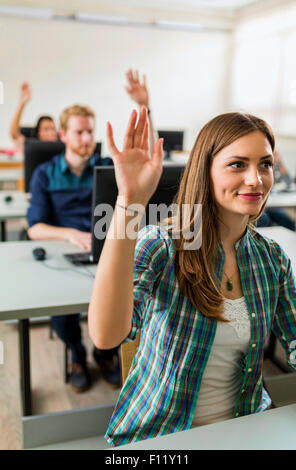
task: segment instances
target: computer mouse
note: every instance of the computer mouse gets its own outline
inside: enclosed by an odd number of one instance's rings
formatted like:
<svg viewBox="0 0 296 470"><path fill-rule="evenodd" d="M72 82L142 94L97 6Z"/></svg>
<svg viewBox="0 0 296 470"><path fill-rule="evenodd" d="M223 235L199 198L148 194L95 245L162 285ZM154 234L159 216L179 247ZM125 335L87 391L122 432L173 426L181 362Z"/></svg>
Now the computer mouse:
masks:
<svg viewBox="0 0 296 470"><path fill-rule="evenodd" d="M36 247L32 252L33 256L36 261L41 261L45 259L46 257L46 253L45 249L40 247Z"/></svg>
<svg viewBox="0 0 296 470"><path fill-rule="evenodd" d="M13 199L12 196L8 195L4 198L4 200L6 203L10 203Z"/></svg>

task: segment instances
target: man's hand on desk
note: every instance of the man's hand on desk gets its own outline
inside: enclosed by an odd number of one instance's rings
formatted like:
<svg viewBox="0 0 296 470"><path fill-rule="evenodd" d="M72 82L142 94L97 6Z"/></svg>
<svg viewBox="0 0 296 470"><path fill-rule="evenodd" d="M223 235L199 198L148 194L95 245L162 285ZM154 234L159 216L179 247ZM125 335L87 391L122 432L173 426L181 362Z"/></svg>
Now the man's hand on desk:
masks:
<svg viewBox="0 0 296 470"><path fill-rule="evenodd" d="M82 250L91 251L91 236L92 236L90 232L83 232L79 230L69 228L68 231L68 235L67 240L82 249Z"/></svg>
<svg viewBox="0 0 296 470"><path fill-rule="evenodd" d="M64 240L72 243L77 246L82 250L91 251L91 232L85 232L72 228L62 227L58 227L50 225L43 223L37 223L28 229L28 234L31 240Z"/></svg>

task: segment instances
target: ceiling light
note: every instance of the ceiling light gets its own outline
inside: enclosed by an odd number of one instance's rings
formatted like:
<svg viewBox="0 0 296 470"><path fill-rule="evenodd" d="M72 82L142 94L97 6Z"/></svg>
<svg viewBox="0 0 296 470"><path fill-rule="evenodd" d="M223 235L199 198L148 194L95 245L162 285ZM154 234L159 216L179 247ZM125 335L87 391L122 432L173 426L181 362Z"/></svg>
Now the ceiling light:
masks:
<svg viewBox="0 0 296 470"><path fill-rule="evenodd" d="M75 18L78 20L97 23L114 24L127 24L129 23L129 19L127 17L112 15L95 14L86 12L82 12L78 11L75 15Z"/></svg>
<svg viewBox="0 0 296 470"><path fill-rule="evenodd" d="M0 15L17 16L34 18L45 19L52 19L54 14L53 9L45 8L36 8L16 6L4 5L0 5Z"/></svg>
<svg viewBox="0 0 296 470"><path fill-rule="evenodd" d="M200 30L204 27L199 23L195 23L181 22L166 20L155 20L155 25L162 28L174 29L193 30Z"/></svg>

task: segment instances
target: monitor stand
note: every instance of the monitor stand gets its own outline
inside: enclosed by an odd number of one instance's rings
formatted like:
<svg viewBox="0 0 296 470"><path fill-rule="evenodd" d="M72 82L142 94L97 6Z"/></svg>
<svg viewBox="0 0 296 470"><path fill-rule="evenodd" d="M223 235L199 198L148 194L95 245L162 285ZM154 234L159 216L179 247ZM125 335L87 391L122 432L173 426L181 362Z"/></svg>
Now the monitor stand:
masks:
<svg viewBox="0 0 296 470"><path fill-rule="evenodd" d="M169 151L164 151L164 160L170 160L171 158L171 152Z"/></svg>

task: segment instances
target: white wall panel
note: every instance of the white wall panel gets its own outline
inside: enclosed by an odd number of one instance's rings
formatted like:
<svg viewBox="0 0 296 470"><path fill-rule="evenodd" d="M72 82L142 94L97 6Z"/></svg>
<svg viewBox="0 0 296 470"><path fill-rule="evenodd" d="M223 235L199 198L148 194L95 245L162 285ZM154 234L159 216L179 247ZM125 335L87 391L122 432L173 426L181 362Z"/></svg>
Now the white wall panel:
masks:
<svg viewBox="0 0 296 470"><path fill-rule="evenodd" d="M151 28L129 27L89 24L61 21L49 21L9 18L0 17L0 79L4 86L4 102L0 107L0 146L11 144L8 134L9 123L17 104L19 87L23 80L28 80L32 84L33 98L24 111L23 123L29 125L35 122L37 116L46 112L57 118L64 107L76 102L90 105L97 113L97 139L105 141L105 125L107 120L113 122L119 146L122 141L127 119L133 105L125 91L125 71L130 67L137 68L146 74L151 97L151 106L156 127L160 128L175 129L180 128L186 131L185 145L189 149L199 128L210 118L227 109L231 36L227 33L176 31Z"/></svg>

